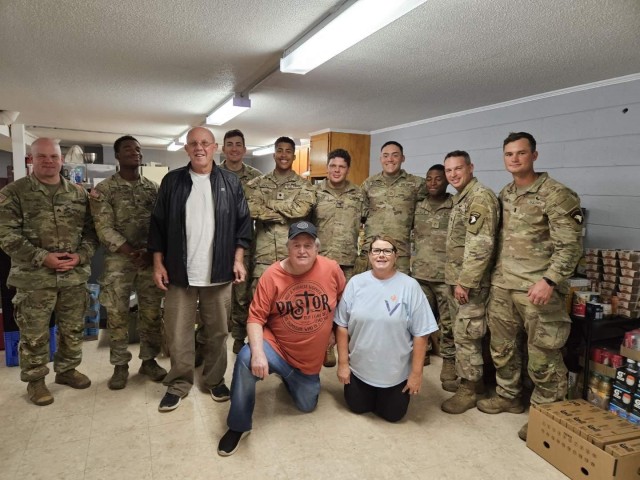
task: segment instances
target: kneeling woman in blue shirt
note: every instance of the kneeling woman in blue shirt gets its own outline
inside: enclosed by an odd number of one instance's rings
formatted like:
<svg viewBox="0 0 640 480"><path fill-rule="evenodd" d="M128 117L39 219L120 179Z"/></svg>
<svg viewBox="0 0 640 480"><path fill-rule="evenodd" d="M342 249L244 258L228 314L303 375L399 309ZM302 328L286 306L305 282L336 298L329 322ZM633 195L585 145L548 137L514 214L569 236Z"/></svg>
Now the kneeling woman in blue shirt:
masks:
<svg viewBox="0 0 640 480"><path fill-rule="evenodd" d="M423 364L429 335L439 329L428 302L419 285L414 279L396 270L395 264L397 249L392 239L385 236L375 238L370 247L369 259L372 269L364 273L354 276L347 285L335 315L337 348L339 357L337 375L344 388L345 399L348 406L354 413L372 412L391 422L399 421L406 413L411 395L417 395L421 388Z"/></svg>

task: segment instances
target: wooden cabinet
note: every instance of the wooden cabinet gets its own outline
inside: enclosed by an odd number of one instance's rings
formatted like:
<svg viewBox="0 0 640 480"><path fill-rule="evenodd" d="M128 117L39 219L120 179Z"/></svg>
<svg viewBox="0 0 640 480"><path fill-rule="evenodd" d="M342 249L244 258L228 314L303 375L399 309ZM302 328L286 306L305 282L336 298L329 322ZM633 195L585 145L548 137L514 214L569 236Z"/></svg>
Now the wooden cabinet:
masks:
<svg viewBox="0 0 640 480"><path fill-rule="evenodd" d="M301 175L309 170L309 146L304 145L296 148L296 158L293 163L292 168L297 174Z"/></svg>
<svg viewBox="0 0 640 480"><path fill-rule="evenodd" d="M348 179L352 182L359 185L369 176L370 150L370 135L328 131L324 133L311 136L309 159L311 175L312 178L321 178L326 177L327 171L327 156L333 150L340 148L347 150L351 156L351 165Z"/></svg>

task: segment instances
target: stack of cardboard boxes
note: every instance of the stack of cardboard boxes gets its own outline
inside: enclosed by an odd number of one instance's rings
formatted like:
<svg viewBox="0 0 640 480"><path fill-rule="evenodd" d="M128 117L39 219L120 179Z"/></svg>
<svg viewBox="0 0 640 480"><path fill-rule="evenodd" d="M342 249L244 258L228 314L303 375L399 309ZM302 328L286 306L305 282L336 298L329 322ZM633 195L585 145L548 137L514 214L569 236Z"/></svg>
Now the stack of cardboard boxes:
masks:
<svg viewBox="0 0 640 480"><path fill-rule="evenodd" d="M620 270L618 281L618 290L617 314L624 317L631 318L640 318L640 308L639 304L640 294L640 252L634 251L618 251L617 254Z"/></svg>
<svg viewBox="0 0 640 480"><path fill-rule="evenodd" d="M527 446L572 479L587 479L640 480L640 427L632 424L583 400L570 400L544 405L533 405L530 412L527 442Z"/></svg>

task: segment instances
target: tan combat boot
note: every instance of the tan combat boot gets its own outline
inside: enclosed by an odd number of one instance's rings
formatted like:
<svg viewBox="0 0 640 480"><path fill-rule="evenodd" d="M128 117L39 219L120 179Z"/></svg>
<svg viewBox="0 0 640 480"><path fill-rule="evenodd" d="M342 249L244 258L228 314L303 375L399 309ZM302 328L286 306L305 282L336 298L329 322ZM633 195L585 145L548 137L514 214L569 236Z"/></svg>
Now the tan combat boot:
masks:
<svg viewBox="0 0 640 480"><path fill-rule="evenodd" d="M115 365L113 374L108 382L108 388L112 390L117 390L124 389L127 383L128 375L128 364L123 365Z"/></svg>
<svg viewBox="0 0 640 480"><path fill-rule="evenodd" d="M448 381L456 381L457 377L455 366L455 358L443 358L442 367L440 375L440 380L443 384Z"/></svg>
<svg viewBox="0 0 640 480"><path fill-rule="evenodd" d="M334 367L336 364L336 357L335 353L334 348L333 346L329 346L327 349L323 363L324 368L325 367Z"/></svg>
<svg viewBox="0 0 640 480"><path fill-rule="evenodd" d="M91 380L85 375L79 372L75 369L72 369L61 373L57 373L55 379L55 383L69 386L75 389L83 389L88 388L91 384Z"/></svg>
<svg viewBox="0 0 640 480"><path fill-rule="evenodd" d="M460 414L476 406L477 398L476 390L478 382L470 381L463 378L461 381L457 391L455 395L442 403L441 408L444 412L451 414Z"/></svg>
<svg viewBox="0 0 640 480"><path fill-rule="evenodd" d="M442 383L443 390L454 393L457 392L461 379L459 378L454 380L448 380ZM482 380L475 383L475 393L481 395L485 394L485 386Z"/></svg>
<svg viewBox="0 0 640 480"><path fill-rule="evenodd" d="M528 422L523 425L523 427L519 430L518 435L518 437L522 440L526 442L527 438L528 424Z"/></svg>
<svg viewBox="0 0 640 480"><path fill-rule="evenodd" d="M496 414L505 412L517 414L523 413L525 408L520 399L521 398L510 399L497 395L487 399L482 399L477 402L477 409L488 414Z"/></svg>
<svg viewBox="0 0 640 480"><path fill-rule="evenodd" d="M28 397L30 401L36 405L40 406L44 406L53 403L54 399L52 395L46 386L44 378L38 380L29 382L27 386Z"/></svg>

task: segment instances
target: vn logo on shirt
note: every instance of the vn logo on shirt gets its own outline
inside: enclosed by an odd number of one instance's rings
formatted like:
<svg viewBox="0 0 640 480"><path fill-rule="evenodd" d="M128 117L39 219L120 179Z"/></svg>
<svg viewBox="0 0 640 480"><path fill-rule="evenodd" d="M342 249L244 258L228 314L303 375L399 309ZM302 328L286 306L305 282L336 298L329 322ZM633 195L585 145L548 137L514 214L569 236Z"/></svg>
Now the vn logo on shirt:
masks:
<svg viewBox="0 0 640 480"><path fill-rule="evenodd" d="M391 303L389 300L385 300L385 304L390 317L391 316L394 315L393 314L397 309L400 305L400 302L396 301L399 299L398 298L395 294L390 297Z"/></svg>

